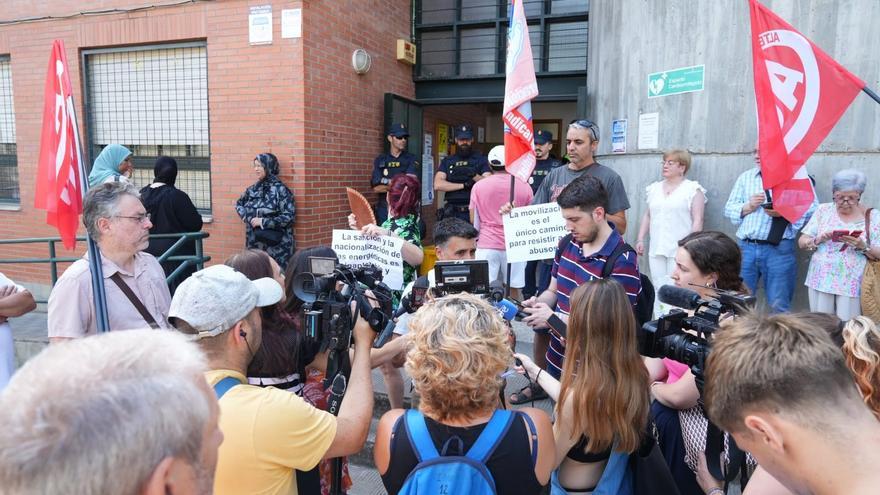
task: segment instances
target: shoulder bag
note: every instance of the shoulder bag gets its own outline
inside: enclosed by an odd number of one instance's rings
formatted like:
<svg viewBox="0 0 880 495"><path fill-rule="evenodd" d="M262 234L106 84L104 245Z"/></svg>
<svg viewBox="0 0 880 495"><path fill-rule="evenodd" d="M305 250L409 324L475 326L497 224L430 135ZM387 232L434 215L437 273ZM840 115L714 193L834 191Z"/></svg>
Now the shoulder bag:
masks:
<svg viewBox="0 0 880 495"><path fill-rule="evenodd" d="M880 260L874 259L868 257L861 283L860 299L862 314L870 318L876 322L880 322ZM870 218L873 208L868 208L865 214L865 230L869 250L871 246L871 227Z"/></svg>

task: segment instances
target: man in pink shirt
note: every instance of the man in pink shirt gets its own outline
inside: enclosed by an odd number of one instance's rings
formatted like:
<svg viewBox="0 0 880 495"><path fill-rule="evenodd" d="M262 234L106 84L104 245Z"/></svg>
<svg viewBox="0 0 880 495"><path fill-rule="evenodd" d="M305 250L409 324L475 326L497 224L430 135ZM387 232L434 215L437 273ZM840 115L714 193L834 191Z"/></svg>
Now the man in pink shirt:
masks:
<svg viewBox="0 0 880 495"><path fill-rule="evenodd" d="M496 146L489 152L488 159L492 175L474 185L471 192L470 207L471 221L480 232L477 244L476 259L489 261L489 282L502 281L510 285L513 297L520 299L519 291L524 285L524 274L526 262L512 263L510 281L506 279L507 271L506 248L502 217L499 211L501 206L510 202L511 177L505 169L504 146ZM532 190L528 184L517 179L515 183L514 207L530 205L533 195Z"/></svg>

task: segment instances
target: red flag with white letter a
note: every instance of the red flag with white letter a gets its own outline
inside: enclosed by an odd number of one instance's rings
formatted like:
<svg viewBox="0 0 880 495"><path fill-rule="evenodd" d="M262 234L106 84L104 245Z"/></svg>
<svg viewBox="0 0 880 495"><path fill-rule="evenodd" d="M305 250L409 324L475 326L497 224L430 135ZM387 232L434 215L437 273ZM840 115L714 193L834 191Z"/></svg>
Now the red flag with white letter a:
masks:
<svg viewBox="0 0 880 495"><path fill-rule="evenodd" d="M534 144L532 114L530 100L538 96L538 91L528 29L522 0L512 0L507 38L505 97L503 108L505 162L507 172L525 182L528 181L536 164L536 157Z"/></svg>
<svg viewBox="0 0 880 495"><path fill-rule="evenodd" d="M36 189L35 208L47 210L47 223L56 227L66 248L73 249L76 244L76 233L79 223L79 215L82 211L82 196L84 171L72 96L72 92L64 46L62 40L54 40L48 66L44 97L43 123Z"/></svg>
<svg viewBox="0 0 880 495"><path fill-rule="evenodd" d="M756 0L749 0L750 6L754 79L758 118L758 144L764 188L773 190L773 208L792 223L806 212L813 200L813 193L804 164L828 134L859 92L866 84L845 69L795 29Z"/></svg>

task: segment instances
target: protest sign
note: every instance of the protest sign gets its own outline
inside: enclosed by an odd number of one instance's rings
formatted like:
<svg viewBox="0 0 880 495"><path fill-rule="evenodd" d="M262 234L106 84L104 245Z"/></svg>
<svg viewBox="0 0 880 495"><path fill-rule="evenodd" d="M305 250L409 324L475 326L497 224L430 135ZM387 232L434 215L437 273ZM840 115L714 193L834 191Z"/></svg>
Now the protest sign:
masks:
<svg viewBox="0 0 880 495"><path fill-rule="evenodd" d="M403 239L389 236L380 236L376 237L366 236L354 230L333 230L332 241L332 248L336 253L340 263L353 267L369 264L373 264L382 269L384 283L394 290L403 290L403 260L402 255Z"/></svg>
<svg viewBox="0 0 880 495"><path fill-rule="evenodd" d="M552 258L560 238L566 234L565 223L558 205L554 203L543 204L514 208L509 215L503 215L504 232L507 252L507 261L511 263Z"/></svg>

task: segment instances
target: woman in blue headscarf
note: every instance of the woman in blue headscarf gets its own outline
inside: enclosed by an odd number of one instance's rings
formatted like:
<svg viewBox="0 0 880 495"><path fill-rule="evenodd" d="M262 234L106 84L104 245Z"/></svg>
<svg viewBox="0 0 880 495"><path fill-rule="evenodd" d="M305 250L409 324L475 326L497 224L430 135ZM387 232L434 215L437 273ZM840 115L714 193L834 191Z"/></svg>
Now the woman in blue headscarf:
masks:
<svg viewBox="0 0 880 495"><path fill-rule="evenodd" d="M128 178L133 170L133 165L131 161L132 154L130 150L123 146L118 144L110 144L103 149L96 159L90 172L88 177L89 187L94 187L105 182L111 182L116 181L129 182Z"/></svg>
<svg viewBox="0 0 880 495"><path fill-rule="evenodd" d="M257 181L245 190L236 205L236 210L246 227L246 248L265 250L278 264L283 269L287 268L288 261L294 250L294 240L291 228L294 222L295 210L293 194L277 176L279 172L278 160L273 153L260 153L252 162Z"/></svg>

